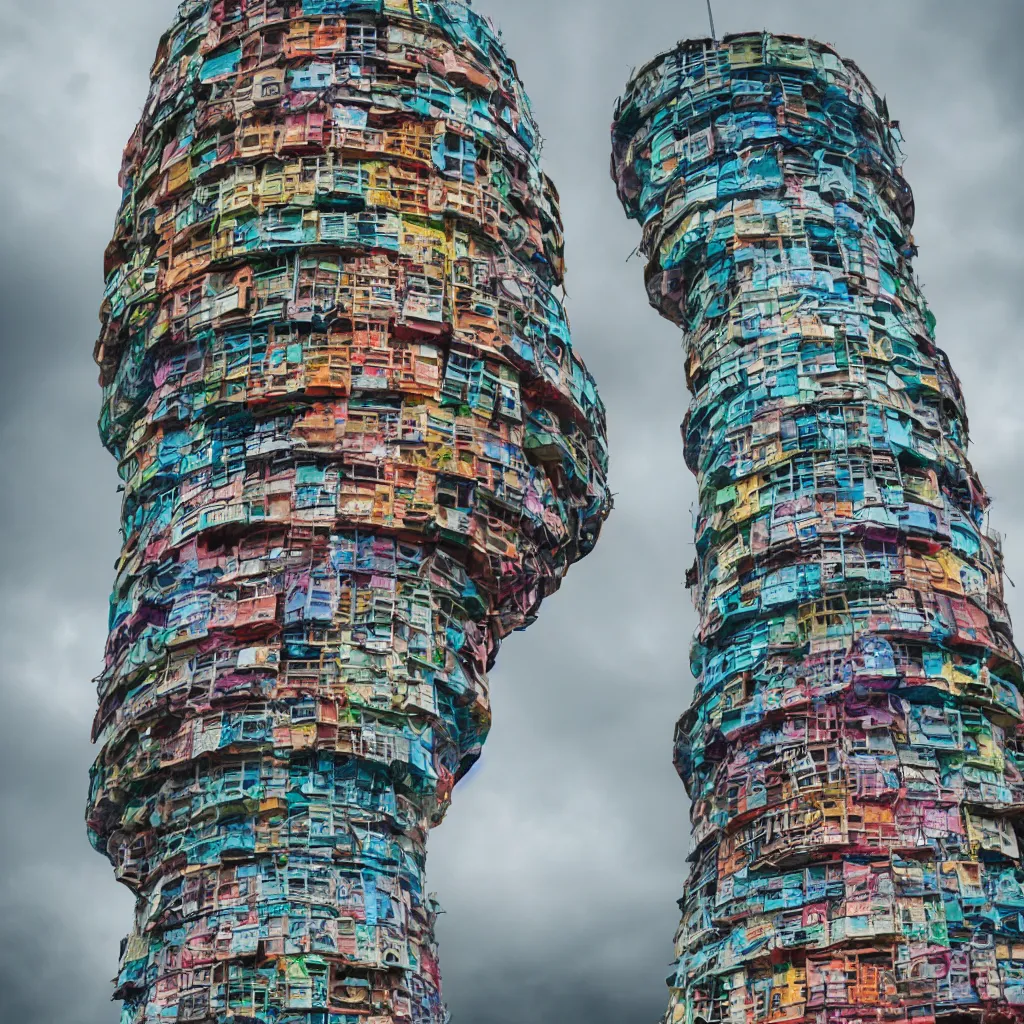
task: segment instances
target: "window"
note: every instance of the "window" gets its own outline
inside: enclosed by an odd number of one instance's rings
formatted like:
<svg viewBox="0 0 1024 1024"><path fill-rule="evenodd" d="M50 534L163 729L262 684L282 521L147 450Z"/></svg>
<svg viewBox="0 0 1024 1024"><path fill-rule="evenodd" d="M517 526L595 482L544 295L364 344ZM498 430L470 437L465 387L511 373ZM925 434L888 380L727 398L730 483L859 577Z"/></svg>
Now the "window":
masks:
<svg viewBox="0 0 1024 1024"><path fill-rule="evenodd" d="M378 31L376 24L367 22L350 20L347 24L347 34L346 49L348 53L365 54L373 54L377 52L379 45L383 40L379 38Z"/></svg>

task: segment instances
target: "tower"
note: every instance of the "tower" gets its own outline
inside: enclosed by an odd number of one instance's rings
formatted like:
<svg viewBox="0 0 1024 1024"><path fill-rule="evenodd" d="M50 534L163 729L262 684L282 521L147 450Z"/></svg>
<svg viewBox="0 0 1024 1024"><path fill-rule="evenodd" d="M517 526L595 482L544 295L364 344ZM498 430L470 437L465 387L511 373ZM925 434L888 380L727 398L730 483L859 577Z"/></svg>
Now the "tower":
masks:
<svg viewBox="0 0 1024 1024"><path fill-rule="evenodd" d="M427 831L443 819L455 785L477 759L491 723L487 675L504 636L529 624L573 563L591 551L608 510L604 413L592 379L573 349L560 297L563 243L556 190L539 168L540 138L515 68L490 25L460 0L186 0L158 48L147 105L124 154L122 204L106 259L106 293L96 354L103 384L102 440L118 461L124 492L122 534L95 732L100 748L91 780L89 835L138 898L134 929L124 944L117 986L125 1024L173 1021L279 1024L439 1024L444 1018L433 931L435 907L423 884Z"/></svg>
<svg viewBox="0 0 1024 1024"><path fill-rule="evenodd" d="M627 215L642 224L649 301L682 329L691 406L683 427L686 462L699 481L695 563L688 579L700 617L690 656L696 692L677 729L675 762L690 795L693 832L668 1016L670 1024L1024 1021L1024 874L1018 842L1024 806L1021 664L1004 602L1000 540L987 526L988 499L967 458L968 426L960 384L934 337L935 324L913 275L913 197L902 175L898 124L857 66L816 41L759 33L682 43L635 74L614 114L612 172Z"/></svg>

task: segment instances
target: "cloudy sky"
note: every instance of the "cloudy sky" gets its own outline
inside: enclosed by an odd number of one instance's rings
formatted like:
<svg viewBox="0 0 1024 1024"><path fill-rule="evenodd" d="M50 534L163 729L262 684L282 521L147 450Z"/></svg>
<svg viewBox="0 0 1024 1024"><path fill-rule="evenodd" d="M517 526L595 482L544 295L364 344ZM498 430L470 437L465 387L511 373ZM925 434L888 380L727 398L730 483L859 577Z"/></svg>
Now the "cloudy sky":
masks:
<svg viewBox="0 0 1024 1024"><path fill-rule="evenodd" d="M446 993L457 1023L652 1024L660 1016L686 856L686 800L670 764L670 734L692 688L684 660L694 617L681 581L692 557L689 533L694 487L683 465L678 429L686 404L678 334L645 305L640 260L626 261L639 235L619 210L608 175L608 125L614 100L632 69L679 38L707 34L705 0L477 0L477 8L497 20L526 83L547 141L545 161L563 196L568 241L570 309L577 346L595 373L609 411L617 510L596 553L573 573L535 627L508 642L494 676L495 727L481 766L461 787L448 822L432 837L431 882L448 911L441 932ZM0 431L6 483L0 495L0 647L4 652L0 709L0 1020L46 1024L115 1024L109 984L132 904L86 841L82 824L94 689L105 633L106 598L118 542L115 468L95 437L98 389L91 360L104 250L117 203L118 158L144 100L149 61L175 0L0 0L4 28L0 38L0 347ZM1017 53L1024 17L1020 0L715 0L719 33L762 28L821 37L857 61L887 96L907 138L908 176L918 197L918 268L972 409L973 458L997 502L992 523L1007 534L1007 568L1023 582L1010 606L1024 610L1024 354L1017 310L1024 257L1024 114L1017 98L1024 75Z"/></svg>

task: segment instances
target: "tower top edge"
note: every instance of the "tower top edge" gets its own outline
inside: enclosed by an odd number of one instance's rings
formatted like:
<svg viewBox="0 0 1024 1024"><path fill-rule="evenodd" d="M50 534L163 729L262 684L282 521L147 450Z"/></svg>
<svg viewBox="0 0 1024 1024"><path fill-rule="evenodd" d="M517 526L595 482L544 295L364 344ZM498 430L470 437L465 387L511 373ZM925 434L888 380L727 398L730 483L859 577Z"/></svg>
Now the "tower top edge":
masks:
<svg viewBox="0 0 1024 1024"><path fill-rule="evenodd" d="M655 55L632 73L629 80L630 84L676 54L713 49L728 51L753 40L800 46L815 53L832 55L867 81L867 77L855 61L843 55L836 46L804 35L762 30L729 33L716 40L709 36L682 39L673 46Z"/></svg>

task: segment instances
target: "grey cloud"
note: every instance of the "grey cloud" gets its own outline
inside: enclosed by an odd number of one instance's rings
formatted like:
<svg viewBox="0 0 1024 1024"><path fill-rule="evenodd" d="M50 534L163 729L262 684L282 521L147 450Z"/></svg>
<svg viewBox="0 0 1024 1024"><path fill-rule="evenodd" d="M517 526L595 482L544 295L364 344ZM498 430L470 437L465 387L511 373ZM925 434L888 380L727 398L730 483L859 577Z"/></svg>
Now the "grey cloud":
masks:
<svg viewBox="0 0 1024 1024"><path fill-rule="evenodd" d="M607 174L610 110L631 69L678 38L707 32L700 0L477 0L502 25L546 135L546 164L562 194L568 241L570 310L577 344L596 376L609 409L617 510L596 553L576 569L533 628L507 642L494 674L495 726L481 765L461 787L449 819L432 840L431 881L448 910L440 928L447 993L456 1021L650 1024L661 1013L678 896L686 874L687 800L670 764L671 727L690 696L687 651L694 618L682 581L693 556L689 510L696 494L682 461L678 429L686 404L678 334L646 306L640 260L627 261L638 233L621 215ZM0 49L2 184L0 451L5 470L0 636L5 656L0 711L0 1020L114 1024L108 981L132 903L85 841L81 820L90 750L87 738L105 629L105 599L117 546L115 474L94 433L98 393L90 357L101 285L99 266L117 201L118 158L144 97L149 60L174 1L0 0L8 31ZM965 5L957 0L873 0L854 5L805 0L715 0L720 33L762 27L814 35L835 43L884 89L907 137L908 173L919 200L920 271L973 412L974 458L997 500L993 522L1007 533L1009 574L1024 577L1024 477L1015 472L1024 432L1018 383L1024 370L1015 306L1022 261L1016 244L1024 223L1019 167L1024 133L1016 97L1021 12L1014 0Z"/></svg>

